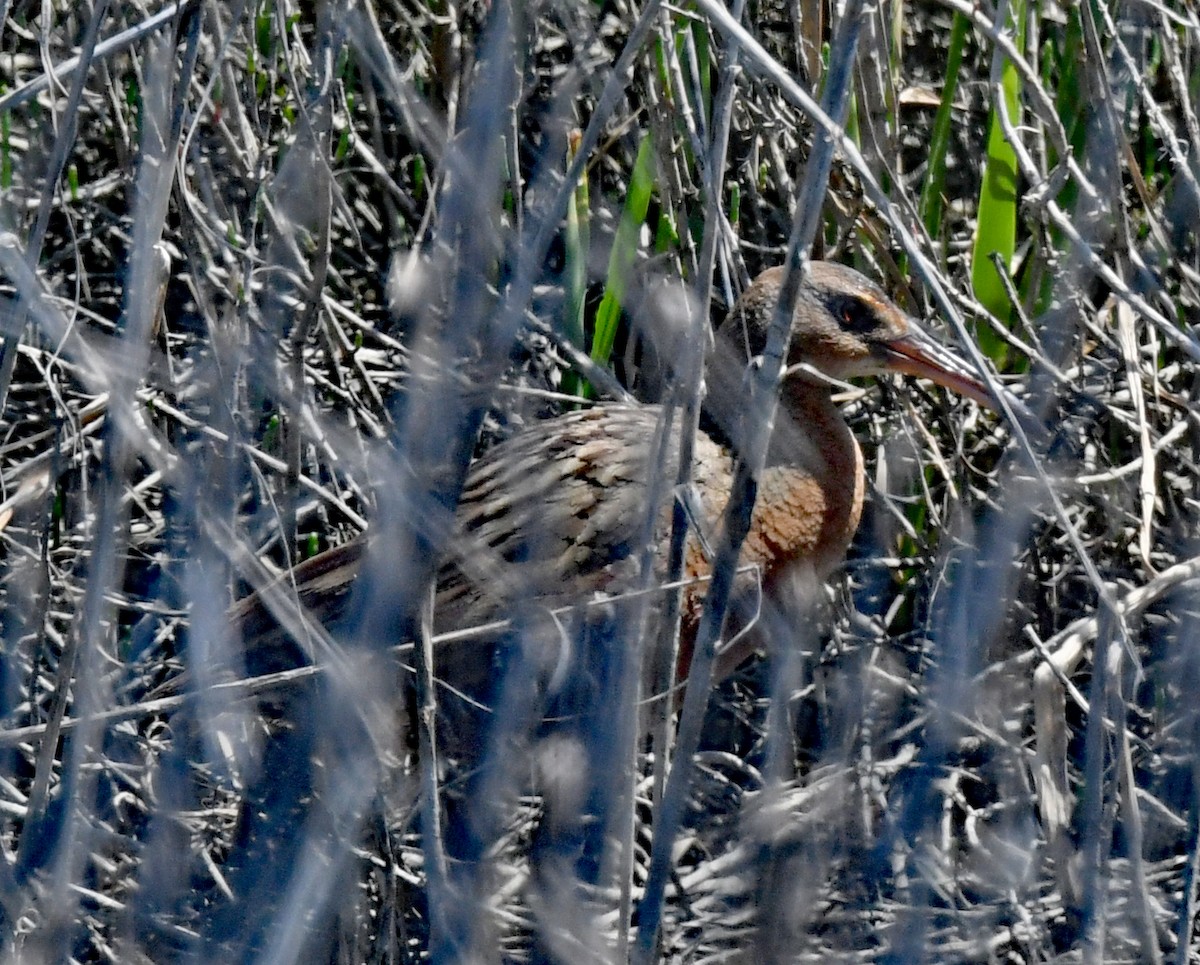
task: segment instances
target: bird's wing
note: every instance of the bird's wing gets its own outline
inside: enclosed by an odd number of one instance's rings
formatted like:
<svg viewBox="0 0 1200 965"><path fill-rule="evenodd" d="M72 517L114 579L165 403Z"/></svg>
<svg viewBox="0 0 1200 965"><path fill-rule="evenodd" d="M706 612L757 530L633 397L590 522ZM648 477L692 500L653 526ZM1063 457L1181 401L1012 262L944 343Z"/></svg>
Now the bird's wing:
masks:
<svg viewBox="0 0 1200 965"><path fill-rule="evenodd" d="M439 571L434 625L437 632L465 628L506 616L511 605L535 599L547 605L585 600L593 591L611 588L632 576L648 523L650 465L658 455L661 409L651 406L602 405L535 424L492 448L469 468L456 516L455 529ZM285 580L305 610L327 625L344 609L367 547L367 537L361 536L300 564ZM710 525L718 519L728 487L728 456L702 435L697 440L695 471ZM230 613L248 639L281 634L259 593L238 602ZM651 539L663 541L678 453L678 430L660 457L664 485Z"/></svg>
<svg viewBox="0 0 1200 965"><path fill-rule="evenodd" d="M512 603L533 599L548 603L577 601L610 584L623 573L630 573L647 529L649 467L655 455L661 410L656 407L607 406L572 413L535 425L493 448L470 468L458 510L455 534L439 576L437 626L441 628L462 627L493 618ZM678 449L676 432L661 458L665 480L672 479Z"/></svg>

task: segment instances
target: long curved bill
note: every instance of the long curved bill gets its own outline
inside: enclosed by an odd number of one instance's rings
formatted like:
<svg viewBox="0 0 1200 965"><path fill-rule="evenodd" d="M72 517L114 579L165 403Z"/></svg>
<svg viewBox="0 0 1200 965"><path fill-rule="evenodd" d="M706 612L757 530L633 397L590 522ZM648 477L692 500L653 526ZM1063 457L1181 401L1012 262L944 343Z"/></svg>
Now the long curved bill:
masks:
<svg viewBox="0 0 1200 965"><path fill-rule="evenodd" d="M995 411L1002 411L995 397L985 384L978 379L967 364L931 337L910 320L907 334L900 338L884 343L884 363L889 370L930 380Z"/></svg>

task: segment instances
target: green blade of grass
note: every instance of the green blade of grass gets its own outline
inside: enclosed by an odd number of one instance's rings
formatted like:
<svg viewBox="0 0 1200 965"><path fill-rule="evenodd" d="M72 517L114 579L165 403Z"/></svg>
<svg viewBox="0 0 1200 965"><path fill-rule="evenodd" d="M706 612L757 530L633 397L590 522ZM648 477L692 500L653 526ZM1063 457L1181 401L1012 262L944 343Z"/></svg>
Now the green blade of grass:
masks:
<svg viewBox="0 0 1200 965"><path fill-rule="evenodd" d="M1067 21L1059 36L1044 44L1042 56L1044 87L1055 92L1055 105L1075 157L1085 158L1089 111L1084 98L1081 73L1085 55L1080 11L1077 7L1067 10ZM1041 314L1049 308L1055 296L1057 280L1054 274L1039 265L1031 284L1037 287L1036 314ZM1067 180L1058 196L1058 202L1066 211L1074 211L1079 195L1078 185L1073 178ZM1056 251L1064 251L1069 242L1058 225L1050 224L1048 232L1049 242ZM1051 143L1048 147L1048 160L1051 166L1059 165L1061 159Z"/></svg>
<svg viewBox="0 0 1200 965"><path fill-rule="evenodd" d="M568 203L565 242L565 269L566 301L564 313L564 327L567 338L582 351L586 349L585 339L584 316L587 285L587 263L590 241L589 190L586 173L581 178ZM571 369L563 376L562 389L565 394L582 397L586 395L585 380ZM574 161L583 134L576 129L570 133L568 140L567 166Z"/></svg>
<svg viewBox="0 0 1200 965"><path fill-rule="evenodd" d="M1012 309L992 257L997 253L1005 265L1011 268L1016 242L1017 200L1017 169L1015 152L1005 137L997 104L992 111L989 125L986 157L979 199L972 263L972 285L976 298L994 316L1006 325L1011 323ZM1015 66L1006 61L1001 68L1000 88L1009 121L1015 129L1021 122L1021 94L1020 81ZM1005 344L987 325L980 325L977 333L981 350L1000 366L1008 350ZM1014 43L1018 51L1024 51L1025 0L1013 0L1011 15L1017 27Z"/></svg>
<svg viewBox="0 0 1200 965"><path fill-rule="evenodd" d="M651 135L647 133L642 140L630 179L627 196L611 251L606 279L605 291L597 313L591 351L591 358L600 365L608 365L615 342L620 314L637 251L639 230L645 221L653 188L654 153Z"/></svg>
<svg viewBox="0 0 1200 965"><path fill-rule="evenodd" d="M701 94L703 98L703 117L710 122L712 114L712 79L713 73L709 29L707 23L699 18L691 22L691 26L697 59L697 70L701 85Z"/></svg>
<svg viewBox="0 0 1200 965"><path fill-rule="evenodd" d="M930 238L939 239L942 235L942 219L944 208L946 161L953 111L953 105L957 92L959 74L968 33L969 22L966 16L956 12L953 19L942 98L935 117L931 138L927 171L919 203L919 216Z"/></svg>
<svg viewBox="0 0 1200 965"><path fill-rule="evenodd" d="M7 190L11 188L13 183L13 169L11 139L11 123L9 111L5 111L0 114L0 188ZM7 91L7 85L0 85L0 93Z"/></svg>

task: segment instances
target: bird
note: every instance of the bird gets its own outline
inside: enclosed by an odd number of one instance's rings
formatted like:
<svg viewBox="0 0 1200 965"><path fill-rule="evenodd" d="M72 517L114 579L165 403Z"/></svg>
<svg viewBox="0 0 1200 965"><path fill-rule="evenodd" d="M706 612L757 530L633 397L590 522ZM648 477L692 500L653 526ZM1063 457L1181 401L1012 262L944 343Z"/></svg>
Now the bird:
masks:
<svg viewBox="0 0 1200 965"><path fill-rule="evenodd" d="M506 618L521 606L549 610L635 587L646 534L650 533L656 577L665 576L671 500L663 500L656 519L646 524L651 491L672 493L679 449L679 418L664 450L656 446L664 416L662 406L606 402L535 422L484 452L468 469L446 554L437 572L433 629L438 634ZM865 489L862 450L832 397L835 382L889 372L928 379L986 407L997 409L996 397L965 362L937 342L865 275L840 263L815 260L808 264L795 309L778 414L740 562L757 568L765 595L800 567L823 582L842 564L861 518ZM745 365L762 351L784 278L783 267L768 268L749 285L718 329L708 375L714 430L695 436L691 491L698 494L698 528L686 545L684 576L689 579L682 607L685 642L696 627L711 566L710 547L732 487L737 432L720 441L720 424L735 424ZM366 533L299 564L288 578L302 606L324 619L344 605L368 544ZM256 594L235 605L230 617L248 639L260 634L271 619ZM741 660L725 658L718 676L728 674Z"/></svg>
<svg viewBox="0 0 1200 965"><path fill-rule="evenodd" d="M528 907L595 912L580 890L608 888L614 815L625 813L622 798L629 746L618 734L647 724L641 712L627 713L625 643L629 635L617 602L626 591L658 584L665 575L682 423L659 405L604 402L533 423L486 450L468 467L433 593L433 673L441 684L434 714L409 685L396 705L407 740L427 723L417 754L444 793L422 797L444 811L442 841L429 831L429 868L444 847L449 886L440 889L446 934L470 935L488 901L492 862L506 845L518 801L538 797L540 814L529 839ZM824 581L842 564L861 516L865 489L862 451L833 399L833 381L890 371L929 379L986 406L996 402L968 365L937 344L873 282L849 267L817 260L809 265L796 304L779 408L740 561L757 569L748 582L770 600L796 572ZM744 370L762 350L783 282L783 269L769 269L752 282L720 325L706 375L712 426L694 437L690 516L694 521L685 554L678 677L688 675L687 644L696 631L737 459ZM262 861L269 864L289 842L277 829L305 823L335 758L318 769L308 763L328 747L375 747L354 724L327 741L316 722L342 719L316 688L289 686L267 695L266 714L273 721L255 782L244 792L238 839L270 841ZM372 537L369 532L301 563L276 584L319 622L331 627L346 606ZM263 589L234 604L228 619L246 644L246 670L254 664L252 652L286 637ZM674 632L660 618L642 636L655 683ZM716 678L732 673L745 652L736 646L722 654ZM467 638L468 627L511 619L512 629Z"/></svg>

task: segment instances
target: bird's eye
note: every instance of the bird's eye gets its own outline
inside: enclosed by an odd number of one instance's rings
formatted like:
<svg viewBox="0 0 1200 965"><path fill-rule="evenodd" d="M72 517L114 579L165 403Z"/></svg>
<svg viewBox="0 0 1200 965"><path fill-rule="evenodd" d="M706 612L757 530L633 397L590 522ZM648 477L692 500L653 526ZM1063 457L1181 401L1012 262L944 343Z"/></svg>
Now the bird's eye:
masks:
<svg viewBox="0 0 1200 965"><path fill-rule="evenodd" d="M871 331L876 327L877 321L874 313L861 300L850 298L839 298L834 305L834 314L842 328L852 333L863 334Z"/></svg>

